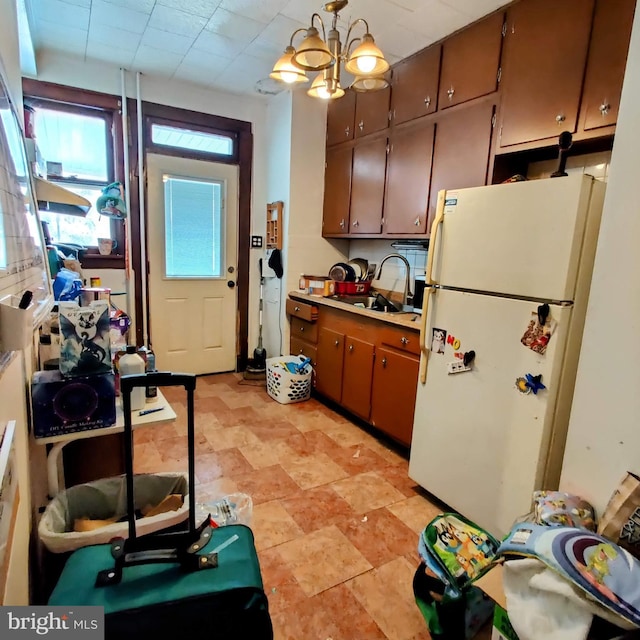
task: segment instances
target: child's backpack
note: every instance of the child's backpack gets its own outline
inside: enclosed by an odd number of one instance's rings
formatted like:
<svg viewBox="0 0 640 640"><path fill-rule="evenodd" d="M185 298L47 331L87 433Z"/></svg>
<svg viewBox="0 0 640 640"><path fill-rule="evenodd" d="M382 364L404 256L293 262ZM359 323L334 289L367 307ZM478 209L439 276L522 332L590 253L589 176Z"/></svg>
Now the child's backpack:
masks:
<svg viewBox="0 0 640 640"><path fill-rule="evenodd" d="M418 549L422 561L414 576L413 586L416 602L424 617L433 640L464 640L472 637L491 616L493 611L493 602L479 589L471 584L492 567L492 562L500 543L487 532L462 516L454 513L444 513L433 519L420 534Z"/></svg>

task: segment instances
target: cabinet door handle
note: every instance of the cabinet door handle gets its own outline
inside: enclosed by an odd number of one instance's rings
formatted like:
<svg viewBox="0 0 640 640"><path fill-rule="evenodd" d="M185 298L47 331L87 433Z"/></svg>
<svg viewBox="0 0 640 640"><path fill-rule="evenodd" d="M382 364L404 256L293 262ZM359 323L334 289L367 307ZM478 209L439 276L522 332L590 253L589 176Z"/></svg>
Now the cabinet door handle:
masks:
<svg viewBox="0 0 640 640"><path fill-rule="evenodd" d="M349 351L352 352L353 352L354 348L353 344L352 343L349 347Z"/></svg>
<svg viewBox="0 0 640 640"><path fill-rule="evenodd" d="M410 340L403 336L402 338L401 336L401 343L406 346L409 342L409 341Z"/></svg>
<svg viewBox="0 0 640 640"><path fill-rule="evenodd" d="M295 306L294 309L295 312L299 312L300 311L300 307L299 306Z"/></svg>
<svg viewBox="0 0 640 640"><path fill-rule="evenodd" d="M558 114L555 119L558 124L560 124L565 121L566 117L564 114Z"/></svg>
<svg viewBox="0 0 640 640"><path fill-rule="evenodd" d="M364 128L364 124L363 120L361 120L358 125L358 126L361 132Z"/></svg>
<svg viewBox="0 0 640 640"><path fill-rule="evenodd" d="M431 100L430 96L428 96L424 99L424 103L427 109L430 105L431 104Z"/></svg>
<svg viewBox="0 0 640 640"><path fill-rule="evenodd" d="M355 220L352 224L353 227L358 227L359 225L359 221L357 220Z"/></svg>
<svg viewBox="0 0 640 640"><path fill-rule="evenodd" d="M611 107L610 103L604 102L600 105L599 110L600 112L603 117L607 115L608 114Z"/></svg>
<svg viewBox="0 0 640 640"><path fill-rule="evenodd" d="M343 229L344 229L345 225L345 220L343 219L342 218L339 224L340 228Z"/></svg>
<svg viewBox="0 0 640 640"><path fill-rule="evenodd" d="M350 128L348 125L345 129L345 136L348 137L349 137L350 133Z"/></svg>
<svg viewBox="0 0 640 640"><path fill-rule="evenodd" d="M334 346L337 347L338 347L340 343L339 340L335 340Z"/></svg>
<svg viewBox="0 0 640 640"><path fill-rule="evenodd" d="M418 216L414 222L415 227L416 226L420 226L420 217Z"/></svg>
<svg viewBox="0 0 640 640"><path fill-rule="evenodd" d="M448 96L450 101L452 100L455 92L455 89L451 86L447 93Z"/></svg>
<svg viewBox="0 0 640 640"><path fill-rule="evenodd" d="M387 361L386 357L383 357L382 362L382 367L386 369Z"/></svg>

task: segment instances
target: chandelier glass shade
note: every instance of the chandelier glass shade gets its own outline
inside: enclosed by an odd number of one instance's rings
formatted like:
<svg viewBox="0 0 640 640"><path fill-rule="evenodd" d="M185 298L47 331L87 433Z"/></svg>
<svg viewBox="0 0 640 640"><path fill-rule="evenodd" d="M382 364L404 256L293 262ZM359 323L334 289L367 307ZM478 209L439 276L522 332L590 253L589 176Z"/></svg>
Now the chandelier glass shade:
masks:
<svg viewBox="0 0 640 640"><path fill-rule="evenodd" d="M389 64L369 31L369 26L364 19L359 18L349 24L344 47L337 29L338 13L348 4L348 0L335 0L324 5L325 11L333 14L331 28L327 30L319 14L315 13L311 16L311 25L306 29L298 29L292 35L289 44L274 66L269 77L292 86L310 81L306 72L318 72L307 92L310 96L327 100L342 97L345 92L341 85L341 66L355 78L350 88L360 92L382 90L390 85L384 75L389 69ZM365 31L364 36L351 39L352 30L360 24L364 25ZM294 38L303 31L305 35L299 45L294 47ZM322 37L315 24L319 22L322 32Z"/></svg>

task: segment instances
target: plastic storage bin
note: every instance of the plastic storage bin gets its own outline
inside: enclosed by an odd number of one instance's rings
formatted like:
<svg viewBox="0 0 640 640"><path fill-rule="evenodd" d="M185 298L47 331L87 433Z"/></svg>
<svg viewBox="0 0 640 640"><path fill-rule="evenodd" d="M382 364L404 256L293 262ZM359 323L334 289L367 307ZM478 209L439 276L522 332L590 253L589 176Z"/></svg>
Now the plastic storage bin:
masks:
<svg viewBox="0 0 640 640"><path fill-rule="evenodd" d="M282 404L286 404L304 401L310 398L312 374L312 368L310 364L306 365L304 373L298 374L292 373L284 366L288 363L293 363L298 364L305 360L304 356L299 356L290 355L271 358L266 359L267 371L267 391L270 397Z"/></svg>

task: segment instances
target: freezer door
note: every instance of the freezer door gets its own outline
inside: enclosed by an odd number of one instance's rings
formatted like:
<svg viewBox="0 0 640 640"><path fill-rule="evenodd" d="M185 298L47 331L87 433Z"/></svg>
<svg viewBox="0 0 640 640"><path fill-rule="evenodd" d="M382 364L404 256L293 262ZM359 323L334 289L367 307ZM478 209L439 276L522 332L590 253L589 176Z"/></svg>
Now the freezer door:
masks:
<svg viewBox="0 0 640 640"><path fill-rule="evenodd" d="M432 231L433 279L443 286L547 300L574 301L578 278L590 278L604 193L604 184L582 174L565 177L489 186L446 192L443 222L438 229L435 243Z"/></svg>
<svg viewBox="0 0 640 640"><path fill-rule="evenodd" d="M429 346L426 385L418 383L410 459L409 474L418 484L448 505L498 536L507 534L515 519L529 511L533 490L558 487L542 487L549 473L548 460L561 460L561 456L549 456L555 447L563 447L571 398L566 389L572 389L575 372L564 369L564 352L572 308L551 306L551 316L556 327L544 354L537 353L522 344L521 339L538 305L532 302L438 289L431 297L426 336ZM528 374L541 375L545 390L525 395L516 388L516 380ZM453 354L472 351L476 354L469 372L448 373L448 365L461 361Z"/></svg>

